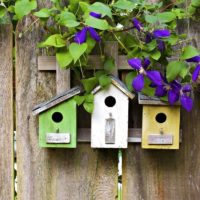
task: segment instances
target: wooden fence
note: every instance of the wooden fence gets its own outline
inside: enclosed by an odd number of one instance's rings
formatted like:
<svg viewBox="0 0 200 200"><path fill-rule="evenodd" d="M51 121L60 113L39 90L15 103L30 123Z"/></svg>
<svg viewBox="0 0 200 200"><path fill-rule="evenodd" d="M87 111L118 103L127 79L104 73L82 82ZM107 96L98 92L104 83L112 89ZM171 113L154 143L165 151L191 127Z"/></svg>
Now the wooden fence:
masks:
<svg viewBox="0 0 200 200"><path fill-rule="evenodd" d="M70 87L70 71L65 71L57 70L57 74L53 71L40 71L38 68L38 56L44 54L35 47L42 37L42 33L39 26L35 25L20 38L18 34L25 31L34 20L28 16L21 22L17 26L15 42L16 51L15 64L15 69L12 65L12 27L9 25L0 26L0 82L0 114L1 118L0 135L0 200L11 200L14 198L13 169L13 124L16 123L17 157L17 174L18 178L17 191L17 199L22 200L117 200L118 169L118 150L106 149L92 149L89 142L83 143L78 143L77 149L47 149L39 147L38 134L38 118L32 115L32 110L35 105L52 97L58 92ZM195 103L193 111L189 113L182 111L181 118L181 125L183 136L180 150L175 151L155 150L143 150L138 143L129 143L128 149L123 150L123 173L122 177L123 189L123 200L198 200L200 195L200 125L199 121L200 117L199 113L200 109L200 94L195 92ZM136 128L141 128L142 106L137 104L137 101L131 101L129 115L129 128L133 130ZM182 24L179 31L188 33L190 37L195 38L196 46L200 49L200 34L198 22L193 22L189 21ZM90 116L80 109L78 111L78 128L90 129ZM16 102L13 107L13 74L15 74ZM122 77L125 64L123 66L120 58L118 64L120 68L119 76ZM13 108L16 108L16 120L14 119ZM112 56L116 57L115 52L109 52Z"/></svg>

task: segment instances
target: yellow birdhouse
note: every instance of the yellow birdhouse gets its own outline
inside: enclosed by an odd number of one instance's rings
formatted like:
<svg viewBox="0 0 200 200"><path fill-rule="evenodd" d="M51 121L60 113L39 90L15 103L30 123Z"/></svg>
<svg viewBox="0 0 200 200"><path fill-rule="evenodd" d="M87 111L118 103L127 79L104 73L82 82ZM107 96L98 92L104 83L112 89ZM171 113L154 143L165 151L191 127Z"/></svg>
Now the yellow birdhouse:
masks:
<svg viewBox="0 0 200 200"><path fill-rule="evenodd" d="M147 149L179 149L179 142L180 122L180 107L179 105L171 106L168 104L164 103L157 98L150 98L140 94L139 97L139 104L143 104L142 127L142 148Z"/></svg>

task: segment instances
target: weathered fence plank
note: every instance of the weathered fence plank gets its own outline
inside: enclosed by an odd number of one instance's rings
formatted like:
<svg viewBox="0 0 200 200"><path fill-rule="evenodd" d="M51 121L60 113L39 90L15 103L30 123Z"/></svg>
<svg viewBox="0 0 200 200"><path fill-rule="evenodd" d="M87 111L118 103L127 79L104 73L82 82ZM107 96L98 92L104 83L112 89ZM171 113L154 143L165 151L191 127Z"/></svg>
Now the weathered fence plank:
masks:
<svg viewBox="0 0 200 200"><path fill-rule="evenodd" d="M123 170L123 199L128 200L169 200L181 199L186 200L199 199L200 193L200 167L199 169L200 161L200 133L199 135L200 125L198 122L200 119L200 102L199 104L200 95L196 93L195 96L195 103L192 113L187 113L186 111L182 111L181 118L181 125L183 136L182 144L180 146L180 150L173 151L161 150L142 150L140 145L136 145L130 144L128 150L124 151ZM190 38L195 38L196 47L200 48L200 40L199 42L200 34L198 23L190 23L183 22L180 27L180 33L188 32ZM134 127L141 127L140 120L139 118L135 120L139 122L139 125L131 122ZM132 113L135 117L135 108Z"/></svg>
<svg viewBox="0 0 200 200"><path fill-rule="evenodd" d="M47 100L56 94L56 79L56 74L51 72L39 72L37 65L37 51L36 46L41 37L39 33L39 28L34 27L32 31L26 33L26 35L20 39L16 37L16 42L17 58L16 63L17 97L17 143L18 173L18 198L21 200L72 200L104 199L111 200L115 199L117 192L117 151L113 150L95 150L90 148L90 143L84 144L78 144L77 149L45 149L39 147L38 134L38 118L32 115L32 110L34 106L40 102ZM81 128L89 128L90 122L85 119L91 120L85 116L85 112L79 112L78 125ZM27 18L20 24L18 24L16 35L31 24L31 18ZM62 82L57 88L61 88L70 86L66 82L68 79L64 77Z"/></svg>
<svg viewBox="0 0 200 200"><path fill-rule="evenodd" d="M14 187L13 159L14 155L13 150L13 78L12 55L12 25L0 25L0 117L1 121L0 130L0 200L12 200L14 196Z"/></svg>

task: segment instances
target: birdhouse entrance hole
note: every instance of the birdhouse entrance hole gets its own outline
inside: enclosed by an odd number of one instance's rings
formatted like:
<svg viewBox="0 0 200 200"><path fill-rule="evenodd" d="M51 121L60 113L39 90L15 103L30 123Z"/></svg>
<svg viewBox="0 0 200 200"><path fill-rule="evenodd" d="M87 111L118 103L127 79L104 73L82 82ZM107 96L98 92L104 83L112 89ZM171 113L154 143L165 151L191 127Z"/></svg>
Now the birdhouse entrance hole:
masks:
<svg viewBox="0 0 200 200"><path fill-rule="evenodd" d="M105 98L105 105L109 107L113 107L116 103L116 99L112 96L109 96Z"/></svg>
<svg viewBox="0 0 200 200"><path fill-rule="evenodd" d="M54 112L52 115L52 120L57 123L61 122L63 120L63 116L62 113L58 112Z"/></svg>
<svg viewBox="0 0 200 200"><path fill-rule="evenodd" d="M167 118L166 114L162 113L158 113L155 118L158 123L164 123L165 122Z"/></svg>

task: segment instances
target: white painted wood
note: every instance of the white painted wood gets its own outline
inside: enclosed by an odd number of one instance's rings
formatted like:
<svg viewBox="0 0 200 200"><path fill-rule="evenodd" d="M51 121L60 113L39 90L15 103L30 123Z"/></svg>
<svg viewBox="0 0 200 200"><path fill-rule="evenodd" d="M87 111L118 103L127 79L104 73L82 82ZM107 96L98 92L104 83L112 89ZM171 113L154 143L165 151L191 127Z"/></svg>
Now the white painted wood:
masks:
<svg viewBox="0 0 200 200"><path fill-rule="evenodd" d="M109 88L106 90L102 90L96 93L94 99L94 106L95 104L94 110L92 114L91 133L91 147L96 148L127 148L128 136L128 97L123 93L115 86L112 83ZM105 137L106 131L106 122L110 117L111 115L114 120L114 125L116 126L111 128L114 129L115 139L115 143L113 144L106 144L106 135ZM109 96L115 97L116 103L113 107L109 107L105 105L105 99Z"/></svg>
<svg viewBox="0 0 200 200"><path fill-rule="evenodd" d="M70 133L47 133L46 136L46 143L51 144L66 144L70 143Z"/></svg>

